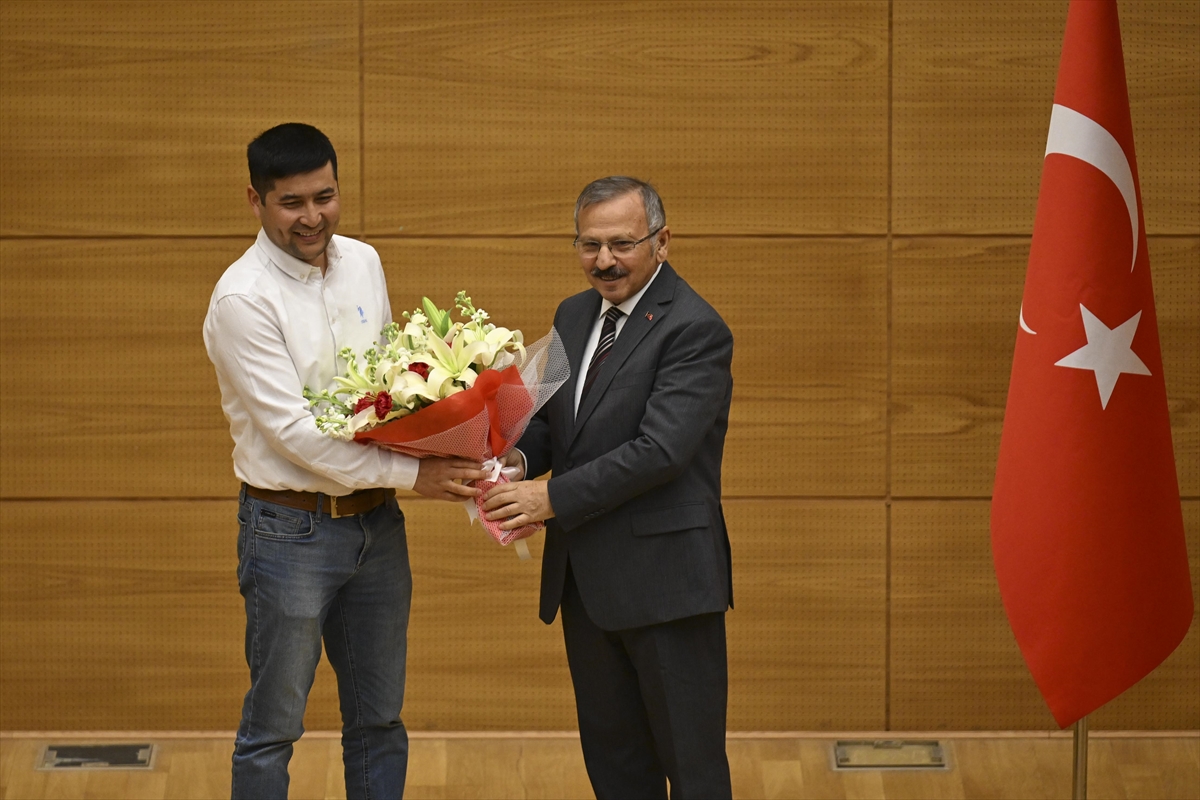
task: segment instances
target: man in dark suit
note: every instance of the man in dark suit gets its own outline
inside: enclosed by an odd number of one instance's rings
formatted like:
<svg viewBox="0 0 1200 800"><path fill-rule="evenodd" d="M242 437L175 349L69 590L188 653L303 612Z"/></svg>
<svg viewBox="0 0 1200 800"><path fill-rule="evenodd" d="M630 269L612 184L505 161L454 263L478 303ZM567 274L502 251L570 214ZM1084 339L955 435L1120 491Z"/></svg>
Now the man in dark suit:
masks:
<svg viewBox="0 0 1200 800"><path fill-rule="evenodd" d="M562 301L554 320L570 360L571 378L538 414L519 443L529 477L554 471L549 481L522 481L494 488L486 499L489 519L507 519L506 528L547 519L541 586L541 619L549 625L561 606L565 644L574 688L585 763L597 798L666 798L668 779L672 799L731 797L729 769L725 751L727 670L724 612L732 603L729 543L721 506L721 462L732 391L732 334L721 318L666 262L670 234L660 198L648 183L616 176L589 183L576 202L576 250L592 289Z"/></svg>

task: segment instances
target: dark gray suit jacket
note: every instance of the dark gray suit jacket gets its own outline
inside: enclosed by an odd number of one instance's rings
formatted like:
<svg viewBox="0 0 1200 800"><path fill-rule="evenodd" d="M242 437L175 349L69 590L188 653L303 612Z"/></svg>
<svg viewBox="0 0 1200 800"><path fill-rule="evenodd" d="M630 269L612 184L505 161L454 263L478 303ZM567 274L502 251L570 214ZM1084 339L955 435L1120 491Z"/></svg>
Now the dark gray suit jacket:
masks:
<svg viewBox="0 0 1200 800"><path fill-rule="evenodd" d="M573 412L576 383L584 379L583 353L601 307L601 296L592 289L561 302L554 321L570 361L571 378L534 418L518 446L526 456L529 478L553 471L548 487L555 517L548 520L542 570L540 619L553 622L561 601L568 559L589 617L604 630L621 630L732 608L730 549L721 504L721 463L732 392L732 333L716 311L665 263L627 321L576 417Z"/></svg>

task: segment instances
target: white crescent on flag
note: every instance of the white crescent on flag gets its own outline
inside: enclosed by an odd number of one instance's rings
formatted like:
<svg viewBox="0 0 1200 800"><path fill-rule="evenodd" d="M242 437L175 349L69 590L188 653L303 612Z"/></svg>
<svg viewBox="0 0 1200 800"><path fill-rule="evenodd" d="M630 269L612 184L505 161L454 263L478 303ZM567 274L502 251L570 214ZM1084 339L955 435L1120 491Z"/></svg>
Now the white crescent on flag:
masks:
<svg viewBox="0 0 1200 800"><path fill-rule="evenodd" d="M1128 159L1123 149L1114 137L1102 126L1085 115L1060 104L1053 105L1045 156L1057 153L1077 158L1095 167L1108 177L1120 191L1128 210L1131 226L1133 246L1133 256L1131 260L1131 273L1136 262L1138 243L1138 217L1135 185Z"/></svg>
<svg viewBox="0 0 1200 800"><path fill-rule="evenodd" d="M1038 333L1031 329L1027 324L1024 318L1023 313L1023 302L1019 314L1019 322L1020 328L1030 334L1035 335Z"/></svg>

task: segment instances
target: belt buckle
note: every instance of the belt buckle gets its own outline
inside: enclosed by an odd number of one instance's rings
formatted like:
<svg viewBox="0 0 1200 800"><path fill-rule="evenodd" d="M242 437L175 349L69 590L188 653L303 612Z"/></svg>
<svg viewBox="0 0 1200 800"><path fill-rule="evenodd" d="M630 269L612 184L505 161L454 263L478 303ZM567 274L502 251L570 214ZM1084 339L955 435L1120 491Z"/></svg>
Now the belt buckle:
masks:
<svg viewBox="0 0 1200 800"><path fill-rule="evenodd" d="M330 497L330 508L331 506L330 516L332 519L336 519L351 516L355 514L339 512L338 507L338 497Z"/></svg>

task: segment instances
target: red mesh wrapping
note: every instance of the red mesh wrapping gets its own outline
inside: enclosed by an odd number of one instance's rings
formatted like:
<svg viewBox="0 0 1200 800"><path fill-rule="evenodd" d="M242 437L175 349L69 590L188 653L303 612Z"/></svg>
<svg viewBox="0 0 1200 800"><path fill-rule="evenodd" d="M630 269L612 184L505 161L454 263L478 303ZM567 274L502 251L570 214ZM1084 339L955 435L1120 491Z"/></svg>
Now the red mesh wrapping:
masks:
<svg viewBox="0 0 1200 800"><path fill-rule="evenodd" d="M355 440L363 443L372 442L380 446L416 457L437 456L465 458L481 462L505 456L517 442L535 413L569 377L569 365L555 330L527 348L524 365L498 370L484 370L471 388L450 396L412 414L355 434ZM542 523L527 525L512 531L501 531L498 521L487 521L482 505L484 494L495 485L510 481L501 474L496 481L477 481L472 484L483 491L476 499L480 520L491 537L502 545L527 537L544 527Z"/></svg>

